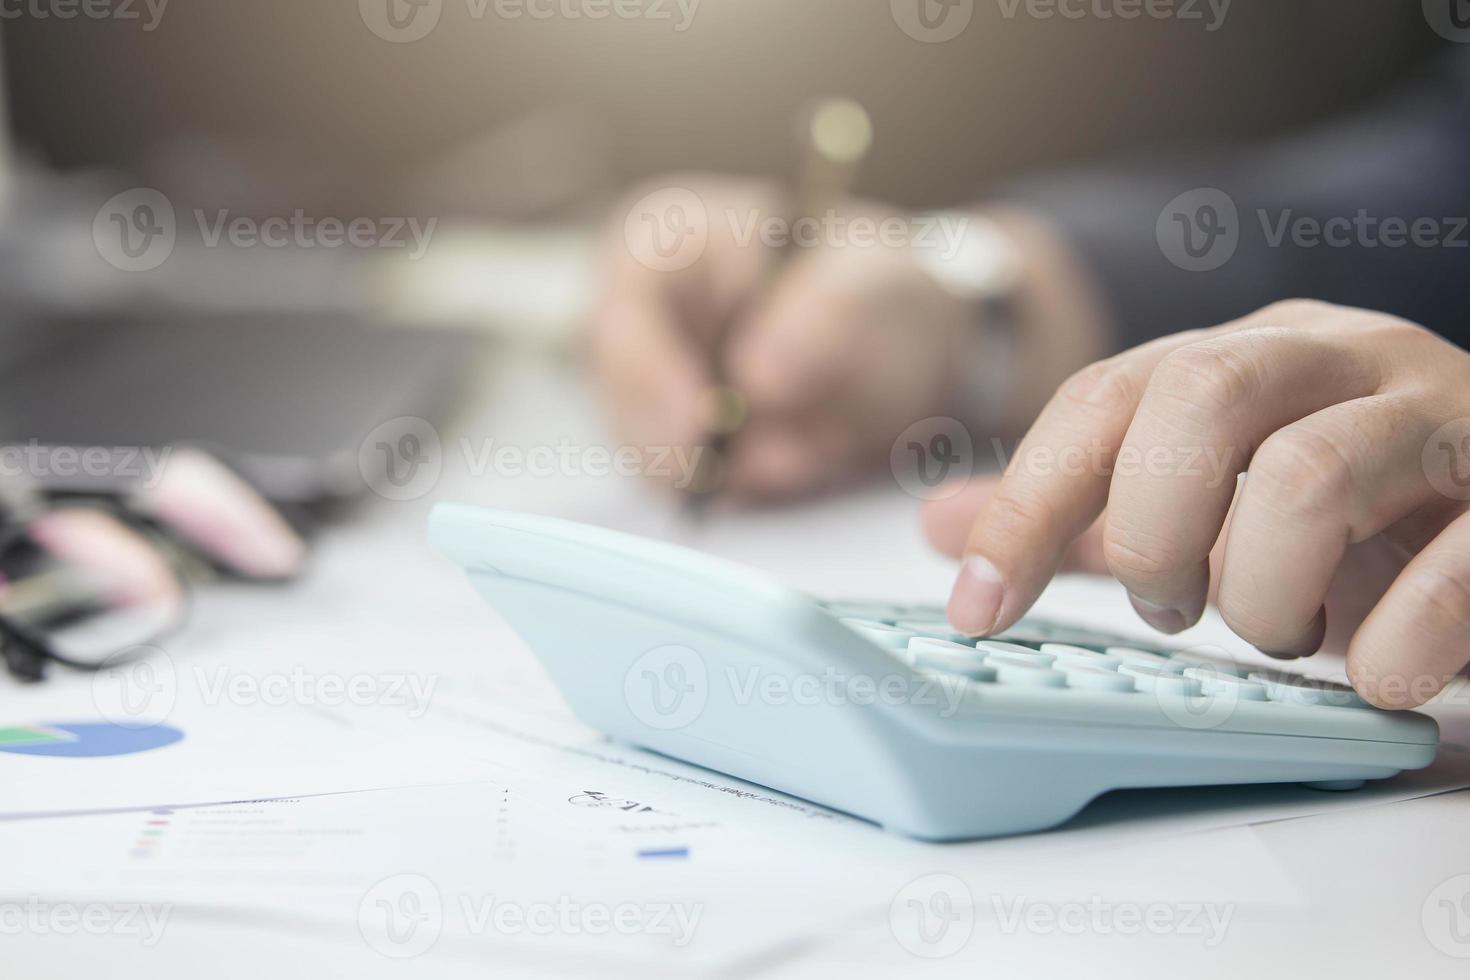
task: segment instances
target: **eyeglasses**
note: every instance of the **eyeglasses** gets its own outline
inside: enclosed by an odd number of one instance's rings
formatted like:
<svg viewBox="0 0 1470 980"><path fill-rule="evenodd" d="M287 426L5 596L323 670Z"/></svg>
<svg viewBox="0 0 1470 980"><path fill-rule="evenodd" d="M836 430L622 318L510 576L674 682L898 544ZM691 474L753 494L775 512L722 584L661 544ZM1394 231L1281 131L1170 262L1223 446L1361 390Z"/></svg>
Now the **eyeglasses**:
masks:
<svg viewBox="0 0 1470 980"><path fill-rule="evenodd" d="M189 577L182 554L138 516L91 502L53 508L0 528L0 652L10 673L23 680L41 680L50 661L79 669L96 670L170 635L185 623L189 606Z"/></svg>
<svg viewBox="0 0 1470 980"><path fill-rule="evenodd" d="M42 680L52 663L83 670L99 670L134 655L140 655L181 628L188 618L192 583L213 578L219 570L250 579L280 579L294 574L300 562L300 540L285 519L218 460L196 453L181 457L165 506L150 508L145 498L124 505L108 499L49 497L28 486L0 483L0 653L10 674L26 681ZM273 542L274 548L264 555L239 550L240 542ZM156 510L170 514L168 521L151 515Z"/></svg>

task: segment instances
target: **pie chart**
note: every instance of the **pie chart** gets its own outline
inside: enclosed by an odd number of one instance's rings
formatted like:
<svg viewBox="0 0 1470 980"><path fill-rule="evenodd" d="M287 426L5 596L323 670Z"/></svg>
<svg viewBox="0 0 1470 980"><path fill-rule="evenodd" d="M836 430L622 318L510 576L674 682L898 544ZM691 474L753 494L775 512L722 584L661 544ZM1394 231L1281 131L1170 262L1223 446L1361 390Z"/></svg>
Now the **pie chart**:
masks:
<svg viewBox="0 0 1470 980"><path fill-rule="evenodd" d="M108 723L52 723L0 727L0 753L40 756L69 757L103 757L129 755L161 748L179 741L185 736L180 729L161 724L148 727L131 727Z"/></svg>

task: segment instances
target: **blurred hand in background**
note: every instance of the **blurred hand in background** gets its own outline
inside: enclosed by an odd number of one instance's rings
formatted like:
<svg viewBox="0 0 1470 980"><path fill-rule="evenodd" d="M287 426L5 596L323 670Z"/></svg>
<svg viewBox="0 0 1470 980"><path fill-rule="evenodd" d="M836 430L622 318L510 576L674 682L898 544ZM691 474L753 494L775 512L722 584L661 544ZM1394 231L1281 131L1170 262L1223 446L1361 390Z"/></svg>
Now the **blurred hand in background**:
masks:
<svg viewBox="0 0 1470 980"><path fill-rule="evenodd" d="M721 488L745 498L798 494L838 482L888 458L896 437L931 416L949 416L978 440L1024 432L1062 380L1099 357L1190 328L1205 328L1298 295L1401 315L1465 346L1470 337L1462 323L1470 288L1463 271L1463 224L1444 217L1469 214L1470 55L1444 52L1391 96L1332 122L1263 144L1203 152L1176 151L1029 177L992 190L990 205L948 215L963 235L952 250L919 247L920 220L898 208L850 200L838 217L889 221L914 233L904 244L860 245L855 235L827 234L767 276L775 251L749 232L787 207L775 186L715 178L668 178L618 209L606 252L605 284L591 324L596 365L625 438L641 447L693 447L717 415L710 392L731 385L747 402L748 416L730 448ZM658 246L665 232L677 232L688 259L672 265ZM651 206L661 193L688 206Z"/></svg>
<svg viewBox="0 0 1470 980"><path fill-rule="evenodd" d="M783 213L775 185L711 177L669 178L660 186L698 197L702 249L679 269L645 254L624 220L650 195L645 187L617 212L605 246L604 279L591 324L592 357L624 440L645 450L694 447L712 423L711 391L724 382L742 394L748 415L730 450L720 489L744 500L788 496L828 487L887 461L895 439L916 420L951 415L984 432L1019 431L1062 377L1104 352L1106 329L1082 270L1039 218L1018 212L976 217L957 215L950 228L963 231L972 219L1004 235L1020 272L1004 323L973 297L946 285L915 246L824 235L820 244L800 245L791 261L774 274L775 251L748 231ZM913 216L876 202L850 201L841 215L902 228L924 227ZM1003 380L1003 391L981 391L992 378Z"/></svg>

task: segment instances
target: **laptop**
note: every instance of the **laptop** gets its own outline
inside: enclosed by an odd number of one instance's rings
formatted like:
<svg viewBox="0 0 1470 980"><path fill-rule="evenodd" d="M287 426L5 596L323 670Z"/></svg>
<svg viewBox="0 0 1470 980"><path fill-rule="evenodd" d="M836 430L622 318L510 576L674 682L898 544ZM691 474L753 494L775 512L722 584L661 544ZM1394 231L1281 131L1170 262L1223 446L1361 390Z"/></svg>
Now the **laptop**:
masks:
<svg viewBox="0 0 1470 980"><path fill-rule="evenodd" d="M416 417L435 425L445 420L481 344L471 331L380 322L362 315L329 312L207 313L122 311L81 313L46 310L0 298L0 446L35 454L62 448L160 448L183 443L208 446L277 503L312 505L352 499L373 483L359 467L372 457L358 453L364 438L377 426L400 417ZM7 109L4 28L0 25L0 214L11 200L35 211L38 197L21 187ZM50 490L92 493L127 490L72 467L42 467L30 475Z"/></svg>

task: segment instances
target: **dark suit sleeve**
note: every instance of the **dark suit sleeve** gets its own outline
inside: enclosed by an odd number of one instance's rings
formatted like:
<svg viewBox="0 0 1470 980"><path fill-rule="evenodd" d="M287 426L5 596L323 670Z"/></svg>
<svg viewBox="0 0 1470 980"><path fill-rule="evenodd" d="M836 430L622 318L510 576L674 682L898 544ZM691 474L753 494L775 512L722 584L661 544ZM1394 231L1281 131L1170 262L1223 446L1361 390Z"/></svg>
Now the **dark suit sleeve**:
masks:
<svg viewBox="0 0 1470 980"><path fill-rule="evenodd" d="M1157 158L1097 170L1054 174L1028 180L1002 196L1051 215L1089 262L1114 309L1121 349L1167 333L1228 321L1281 298L1306 297L1380 310L1413 320L1468 348L1470 340L1470 52L1458 50L1432 64L1419 78L1364 111L1277 144L1169 159ZM1206 187L1225 192L1229 205L1202 212L1199 208L1222 201L1220 195L1195 193Z"/></svg>

